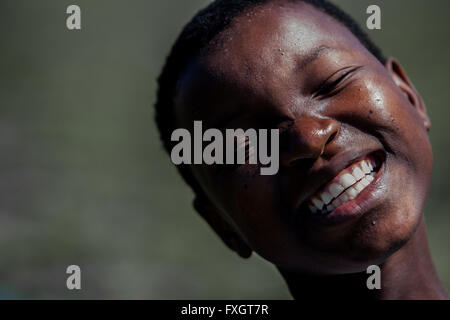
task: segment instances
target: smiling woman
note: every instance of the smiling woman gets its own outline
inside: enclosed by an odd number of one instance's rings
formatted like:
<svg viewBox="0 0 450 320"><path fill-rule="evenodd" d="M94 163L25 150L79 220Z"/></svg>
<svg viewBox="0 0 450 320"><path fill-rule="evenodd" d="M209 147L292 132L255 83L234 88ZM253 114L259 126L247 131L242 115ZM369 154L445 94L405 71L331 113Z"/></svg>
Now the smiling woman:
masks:
<svg viewBox="0 0 450 320"><path fill-rule="evenodd" d="M448 296L436 273L428 249L423 213L432 171L432 154L427 132L431 126L423 102L397 60L384 58L376 47L346 14L327 2L319 0L275 0L271 1L219 0L204 9L187 25L174 46L160 77L156 118L166 149L171 150L170 132L178 127L190 129L194 121L201 120L209 124L233 114L230 124L233 128L280 128L280 168L276 176L257 175L250 165L213 170L208 166L179 166L180 172L195 191L195 208L229 247L243 257L248 257L254 251L275 265L284 277L295 298L390 299L444 299ZM366 268L371 265L381 265L381 290L369 290L366 286Z"/></svg>

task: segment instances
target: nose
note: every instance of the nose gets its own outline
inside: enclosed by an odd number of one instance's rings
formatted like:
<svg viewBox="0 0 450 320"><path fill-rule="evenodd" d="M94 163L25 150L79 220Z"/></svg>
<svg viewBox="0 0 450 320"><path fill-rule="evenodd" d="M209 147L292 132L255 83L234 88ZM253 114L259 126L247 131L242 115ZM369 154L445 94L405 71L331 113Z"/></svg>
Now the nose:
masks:
<svg viewBox="0 0 450 320"><path fill-rule="evenodd" d="M324 153L327 146L337 137L340 127L339 122L329 118L323 118L308 116L297 120L282 134L280 162L285 166L292 166L300 160L309 159L316 159Z"/></svg>

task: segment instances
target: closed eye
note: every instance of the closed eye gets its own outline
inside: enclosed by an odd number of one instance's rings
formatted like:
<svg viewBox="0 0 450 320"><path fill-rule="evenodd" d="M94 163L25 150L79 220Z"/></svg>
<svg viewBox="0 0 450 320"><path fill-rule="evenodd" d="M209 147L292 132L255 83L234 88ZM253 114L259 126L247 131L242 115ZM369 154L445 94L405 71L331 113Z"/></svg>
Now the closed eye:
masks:
<svg viewBox="0 0 450 320"><path fill-rule="evenodd" d="M342 88L339 88L340 84L352 74L356 71L362 67L348 67L338 71L332 75L326 80L322 83L318 90L313 94L313 99L318 97L323 98L331 96L338 93Z"/></svg>
<svg viewBox="0 0 450 320"><path fill-rule="evenodd" d="M251 164L256 164L257 159L256 158L256 151L255 146L250 143L248 136L242 136L238 137L234 137L234 147L232 151L233 153L233 159L232 163L227 163L226 165L222 165L216 166L216 170L219 172L226 169L233 171L244 165ZM226 153L229 149L225 148L224 159L228 159ZM239 157L242 152L244 156L243 159ZM245 161L241 164L241 160ZM251 156L253 161L250 160Z"/></svg>
<svg viewBox="0 0 450 320"><path fill-rule="evenodd" d="M243 151L244 153L245 164L250 164L250 157L254 157L256 155L255 152L255 147L252 143L251 145L248 136L244 136L241 140L240 142L239 139L234 140L236 141L235 148L235 155L239 154L238 153ZM251 159L254 160L252 161L253 163L255 159Z"/></svg>

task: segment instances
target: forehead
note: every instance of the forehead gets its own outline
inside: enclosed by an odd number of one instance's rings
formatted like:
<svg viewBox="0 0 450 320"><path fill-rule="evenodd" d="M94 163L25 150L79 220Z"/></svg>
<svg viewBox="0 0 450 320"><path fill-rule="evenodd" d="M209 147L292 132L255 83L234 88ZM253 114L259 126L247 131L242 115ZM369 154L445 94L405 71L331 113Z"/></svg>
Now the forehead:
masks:
<svg viewBox="0 0 450 320"><path fill-rule="evenodd" d="M179 80L176 100L176 112L182 115L183 111L192 115L192 106L199 108L206 106L211 107L211 103L224 102L236 91L256 94L247 97L278 91L282 86L284 90L292 86L294 77L296 86L301 84L303 76L307 76L305 69L321 55L327 55L331 59L342 59L343 52L352 57L370 55L355 36L343 25L327 14L304 2L273 1L251 9L234 19L228 28L214 38L196 61L192 62ZM211 95L207 92L214 92L214 101L211 101Z"/></svg>
<svg viewBox="0 0 450 320"><path fill-rule="evenodd" d="M268 64L281 60L292 59L298 61L312 49L323 44L335 47L340 47L361 45L349 30L330 16L309 4L301 2L272 1L267 4L253 8L234 19L231 26L214 38L203 56L206 62L212 67L221 67L228 70L236 64Z"/></svg>

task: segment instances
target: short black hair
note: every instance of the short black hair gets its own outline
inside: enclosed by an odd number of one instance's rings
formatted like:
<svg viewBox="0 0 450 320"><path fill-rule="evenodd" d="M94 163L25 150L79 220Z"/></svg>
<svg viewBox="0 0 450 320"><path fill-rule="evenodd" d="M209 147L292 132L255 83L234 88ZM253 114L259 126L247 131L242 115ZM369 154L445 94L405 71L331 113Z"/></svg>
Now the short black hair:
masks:
<svg viewBox="0 0 450 320"><path fill-rule="evenodd" d="M178 79L190 61L198 55L211 41L214 37L226 29L235 18L254 7L268 3L274 0L216 0L198 12L184 28L174 44L158 79L157 99L155 105L156 112L155 118L162 142L169 155L173 146L171 139L171 134L177 127L174 112L174 99L176 92L176 87ZM286 0L293 2L303 2L311 5L332 17L349 29L356 37L380 62L384 63L385 59L381 51L351 17L336 6L326 0ZM202 195L203 191L187 166L182 164L177 167L181 175L197 195Z"/></svg>

